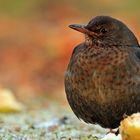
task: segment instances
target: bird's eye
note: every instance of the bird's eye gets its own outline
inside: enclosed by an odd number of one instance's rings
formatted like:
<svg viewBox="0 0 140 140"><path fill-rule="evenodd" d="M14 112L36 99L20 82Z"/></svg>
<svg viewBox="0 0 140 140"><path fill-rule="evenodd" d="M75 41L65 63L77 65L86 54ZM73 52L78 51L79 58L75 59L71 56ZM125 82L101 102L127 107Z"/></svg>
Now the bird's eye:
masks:
<svg viewBox="0 0 140 140"><path fill-rule="evenodd" d="M103 28L102 29L101 27L100 32L103 34L107 33L107 29Z"/></svg>

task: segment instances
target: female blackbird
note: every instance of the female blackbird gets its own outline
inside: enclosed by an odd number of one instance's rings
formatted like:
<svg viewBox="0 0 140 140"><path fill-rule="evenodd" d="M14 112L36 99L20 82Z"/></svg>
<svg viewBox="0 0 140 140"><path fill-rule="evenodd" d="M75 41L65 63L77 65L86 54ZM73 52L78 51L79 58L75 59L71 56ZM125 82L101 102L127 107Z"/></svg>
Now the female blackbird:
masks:
<svg viewBox="0 0 140 140"><path fill-rule="evenodd" d="M81 25L75 24L68 26L71 28L85 34L85 41L74 48L67 70L65 74L65 89L68 101L73 111L77 117L83 120L88 123L96 123L100 125L105 128L113 129L119 126L120 122L123 118L124 114L129 115L136 112L140 111L140 50L138 42L135 36L129 28L125 24L118 20L111 17L105 16L97 16L90 21L87 25Z"/></svg>

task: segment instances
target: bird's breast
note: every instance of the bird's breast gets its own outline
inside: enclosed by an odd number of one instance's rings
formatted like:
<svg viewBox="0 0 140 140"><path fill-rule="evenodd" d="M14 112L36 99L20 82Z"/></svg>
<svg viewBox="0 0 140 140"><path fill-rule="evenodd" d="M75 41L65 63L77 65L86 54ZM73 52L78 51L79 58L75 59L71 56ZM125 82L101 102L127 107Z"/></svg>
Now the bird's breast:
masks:
<svg viewBox="0 0 140 140"><path fill-rule="evenodd" d="M75 59L73 64L68 71L70 78L71 83L74 89L77 89L79 94L84 97L89 98L92 100L96 100L100 102L102 99L102 103L107 102L113 99L110 99L113 93L117 97L113 100L117 100L118 92L122 94L123 94L124 90L129 90L127 91L131 90L127 87L132 85L134 81L131 77L130 70L131 72L129 61L128 52L124 50L114 49L103 49L87 48L80 53L76 55L74 59ZM126 84L127 86L124 85ZM123 88L126 87L125 89Z"/></svg>

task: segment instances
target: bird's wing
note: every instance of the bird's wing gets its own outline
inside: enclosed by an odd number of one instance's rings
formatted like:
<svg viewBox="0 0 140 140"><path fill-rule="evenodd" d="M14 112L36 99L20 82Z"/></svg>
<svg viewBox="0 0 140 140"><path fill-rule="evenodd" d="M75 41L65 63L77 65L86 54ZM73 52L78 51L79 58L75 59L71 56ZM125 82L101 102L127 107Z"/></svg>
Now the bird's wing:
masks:
<svg viewBox="0 0 140 140"><path fill-rule="evenodd" d="M140 62L140 47L133 47L132 49L135 55L139 60Z"/></svg>
<svg viewBox="0 0 140 140"><path fill-rule="evenodd" d="M131 72L133 77L133 81L135 81L135 83L136 87L134 88L138 87L137 88L136 90L135 88L136 93L140 94L140 47L131 47L133 48L129 48L129 58L130 62L129 60L130 64L130 69L129 69Z"/></svg>
<svg viewBox="0 0 140 140"><path fill-rule="evenodd" d="M129 53L129 58L132 64L132 67L137 68L137 72L136 72L140 77L140 47L131 47L128 49Z"/></svg>

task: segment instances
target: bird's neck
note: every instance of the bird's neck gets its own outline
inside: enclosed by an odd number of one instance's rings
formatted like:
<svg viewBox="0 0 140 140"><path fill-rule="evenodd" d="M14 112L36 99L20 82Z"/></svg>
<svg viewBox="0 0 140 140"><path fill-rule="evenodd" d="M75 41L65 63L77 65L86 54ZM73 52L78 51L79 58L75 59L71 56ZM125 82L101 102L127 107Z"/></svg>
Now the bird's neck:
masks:
<svg viewBox="0 0 140 140"><path fill-rule="evenodd" d="M110 38L104 39L101 40L100 38L92 37L88 35L85 35L85 45L89 47L94 47L98 48L96 47L103 48L109 48L116 47L120 48L125 47L139 47L139 44L136 38L131 38L131 41L129 38L125 40L121 40L121 39L116 41L112 41Z"/></svg>
<svg viewBox="0 0 140 140"><path fill-rule="evenodd" d="M87 46L91 46L95 45L96 42L93 40L96 40L88 35L85 35L85 45Z"/></svg>

